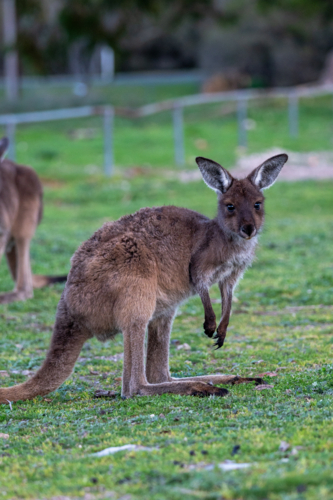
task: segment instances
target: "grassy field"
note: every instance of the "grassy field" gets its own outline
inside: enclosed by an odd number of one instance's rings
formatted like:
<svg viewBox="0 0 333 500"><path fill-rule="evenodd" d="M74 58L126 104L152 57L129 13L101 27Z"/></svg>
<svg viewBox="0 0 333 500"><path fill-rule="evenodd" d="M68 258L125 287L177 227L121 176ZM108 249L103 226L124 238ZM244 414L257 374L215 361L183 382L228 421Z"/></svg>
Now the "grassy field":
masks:
<svg viewBox="0 0 333 500"><path fill-rule="evenodd" d="M265 378L272 388L259 391L252 385L232 387L226 399L167 396L138 398L123 401L120 397L122 338L103 344L93 340L85 345L72 377L56 391L49 396L0 408L0 432L9 438L0 437L0 499L66 497L178 500L202 498L209 499L329 500L333 498L333 428L332 423L333 401L333 259L333 181L313 182L278 183L267 192L267 217L255 263L246 273L237 290L227 341L222 349L214 351L210 340L202 333L203 311L199 298L193 298L181 307L174 324L171 347L171 371L177 376L224 372L250 376L270 372ZM140 123L118 120L116 131L116 174L111 180L102 177L102 136L96 119L20 128L18 134L18 160L34 166L43 180L45 188L45 216L31 247L34 273L61 274L68 271L70 257L79 244L104 222L146 206L176 204L215 216L216 196L202 182L180 183L173 163L171 118L164 115ZM27 372L38 368L45 356L62 287L37 290L33 300L0 307L0 371L0 384L5 387L25 380ZM284 102L250 111L257 127L249 133L249 149L258 151L275 145L299 151L332 149L332 113L326 101L308 101L301 109L300 138L291 140L287 134L287 119ZM186 137L188 168L195 168L192 159L199 153L231 166L237 157L235 118L218 114L218 108L206 108L200 113L194 110L187 115ZM105 447L135 444L153 448L149 451L128 451L102 458L91 455ZM224 471L218 466L226 460L251 464L244 470ZM118 397L109 400L92 398L96 388L114 389ZM0 271L1 291L9 290L12 284L3 261ZM220 308L218 289L214 286L211 292L217 316ZM191 350L179 347L188 343Z"/></svg>
<svg viewBox="0 0 333 500"><path fill-rule="evenodd" d="M102 116L83 119L41 123L34 125L18 125L17 130L16 156L18 161L30 162L44 178L70 181L103 174L104 152L103 123ZM290 137L288 131L288 113L286 100L279 99L251 102L248 111L251 129L247 131L249 153L263 150L276 146L293 151L320 151L332 149L333 117L331 106L331 96L314 98L301 100L298 137L294 138ZM119 117L115 118L113 143L116 168L121 175L126 167L150 169L165 168L174 169L174 146L172 116L170 112L163 112L149 117L132 120ZM199 155L219 159L228 168L233 166L238 156L244 152L238 149L238 130L236 118L236 111L232 103L196 106L184 109L185 168L195 168L195 157ZM126 95L137 95L135 90L122 89L122 93L110 94L107 99L102 92L99 101L118 105L124 103ZM190 93L188 86L176 86L172 91L166 92L161 89L157 95L158 99L174 97ZM139 91L137 99L132 98L129 105L135 106L144 103L144 99ZM24 107L24 100L17 105L21 111ZM93 103L92 97L81 104ZM0 133L5 133L5 129L0 127Z"/></svg>

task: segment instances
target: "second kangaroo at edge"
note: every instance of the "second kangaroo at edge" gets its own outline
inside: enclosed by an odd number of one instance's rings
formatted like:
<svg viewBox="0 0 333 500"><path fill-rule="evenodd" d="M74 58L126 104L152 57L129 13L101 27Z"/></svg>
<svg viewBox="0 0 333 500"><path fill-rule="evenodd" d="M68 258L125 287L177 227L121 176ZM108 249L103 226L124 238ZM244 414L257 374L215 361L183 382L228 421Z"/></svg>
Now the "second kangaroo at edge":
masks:
<svg viewBox="0 0 333 500"><path fill-rule="evenodd" d="M17 164L4 158L9 146L9 140L4 136L0 141L0 259L5 253L12 277L15 282L15 288L13 292L0 293L0 303L9 303L15 301L25 300L33 297L33 288L39 288L54 283L66 281L67 276L54 276L32 275L30 260L30 243L42 218L43 208L43 191L41 182L34 170L29 167Z"/></svg>
<svg viewBox="0 0 333 500"><path fill-rule="evenodd" d="M169 339L174 315L179 304L193 294L199 294L205 310L204 332L211 337L216 330L216 345L221 348L225 339L231 308L233 289L254 256L258 233L264 221L264 199L262 191L273 184L288 157L284 154L270 158L244 179L237 180L219 164L204 158L196 158L205 183L218 193L218 214L212 220L199 213L183 208L168 206L142 209L115 222L107 223L88 240L82 244L72 258L72 265L65 288L59 303L50 349L42 366L31 379L17 386L0 389L0 403L27 399L46 394L58 388L71 373L85 341L94 336L104 342L122 331L124 342L124 361L122 381L122 397L171 393L183 395L225 395L228 391L211 384L236 383L251 381L263 383L262 379L242 378L232 375L209 375L176 379L171 377L169 369ZM222 318L218 328L209 295L209 286L218 282L222 298ZM148 338L146 362L144 349L146 329L148 329Z"/></svg>

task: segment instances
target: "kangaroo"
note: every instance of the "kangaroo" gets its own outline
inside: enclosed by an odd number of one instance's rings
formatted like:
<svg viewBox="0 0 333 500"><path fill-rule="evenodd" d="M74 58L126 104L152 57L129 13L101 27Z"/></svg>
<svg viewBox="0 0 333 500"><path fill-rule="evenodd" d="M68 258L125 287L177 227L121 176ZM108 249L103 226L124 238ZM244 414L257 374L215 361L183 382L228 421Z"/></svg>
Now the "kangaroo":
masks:
<svg viewBox="0 0 333 500"><path fill-rule="evenodd" d="M283 154L268 159L245 179L237 180L218 163L201 157L196 160L207 185L218 193L218 214L212 220L194 211L172 206L142 209L132 215L124 216L117 221L104 224L93 236L81 245L72 258L67 282L59 303L50 348L42 366L30 380L16 386L0 389L0 403L34 398L38 395L45 395L59 387L71 373L85 341L94 336L102 342L122 332L124 343L124 360L122 380L122 396L172 394L185 395L226 395L228 391L213 384L232 384L251 381L263 383L260 378L243 378L232 375L209 375L186 378L172 378L169 371L169 344L172 322L179 304L193 294L199 294L205 310L204 330L210 337L216 332L217 347L221 347L225 339L231 308L233 288L253 258L258 234L264 221L264 199L262 191L273 184L288 157ZM218 327L209 297L209 287L217 281L222 297L222 318ZM144 348L146 328L148 332L146 363Z"/></svg>
<svg viewBox="0 0 333 500"><path fill-rule="evenodd" d="M0 303L9 303L15 301L24 300L33 297L33 288L38 288L53 283L66 280L68 276L52 277L37 275L32 275L30 263L30 242L42 217L43 207L42 197L43 193L41 183L36 173L31 168L17 164L4 158L9 145L9 140L5 137L0 140L0 259L5 252L10 271L16 286L13 292L0 294Z"/></svg>

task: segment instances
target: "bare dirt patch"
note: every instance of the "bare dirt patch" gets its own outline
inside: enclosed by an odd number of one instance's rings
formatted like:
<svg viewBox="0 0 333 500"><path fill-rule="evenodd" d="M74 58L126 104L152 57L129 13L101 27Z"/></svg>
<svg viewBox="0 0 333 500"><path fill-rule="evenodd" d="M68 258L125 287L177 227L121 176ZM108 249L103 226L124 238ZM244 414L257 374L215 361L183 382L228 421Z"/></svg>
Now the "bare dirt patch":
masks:
<svg viewBox="0 0 333 500"><path fill-rule="evenodd" d="M236 177L243 177L252 171L252 169L259 165L272 156L283 153L288 153L289 160L279 175L279 180L290 181L294 181L312 179L329 179L333 178L333 152L315 152L301 153L291 152L278 148L274 148L261 153L257 153L240 157L234 169L232 169L232 174Z"/></svg>
<svg viewBox="0 0 333 500"><path fill-rule="evenodd" d="M249 155L240 156L234 168L229 169L235 178L244 178L254 169L270 157L283 153L288 153L289 160L279 175L278 181L297 181L313 179L320 180L333 178L333 152L311 152L305 153L291 152L278 148L274 148L260 153L256 153ZM183 170L176 174L179 179L183 182L197 181L201 179L201 174L199 170Z"/></svg>

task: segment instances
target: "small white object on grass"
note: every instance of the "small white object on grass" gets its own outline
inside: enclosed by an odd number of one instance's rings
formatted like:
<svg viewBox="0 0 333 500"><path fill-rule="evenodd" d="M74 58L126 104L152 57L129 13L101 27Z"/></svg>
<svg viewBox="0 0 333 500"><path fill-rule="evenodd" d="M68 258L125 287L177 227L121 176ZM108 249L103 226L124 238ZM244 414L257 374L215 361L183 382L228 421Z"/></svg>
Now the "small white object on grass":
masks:
<svg viewBox="0 0 333 500"><path fill-rule="evenodd" d="M255 390L259 391L266 390L274 388L274 385L270 384L261 384L263 385L259 385L255 387Z"/></svg>
<svg viewBox="0 0 333 500"><path fill-rule="evenodd" d="M219 468L224 471L229 471L231 470L244 469L249 467L253 464L247 463L236 463L233 461L229 460L225 460L224 462L218 464L218 468Z"/></svg>
<svg viewBox="0 0 333 500"><path fill-rule="evenodd" d="M191 349L190 345L186 343L182 344L177 346L177 350L179 350L183 349L187 351L190 351Z"/></svg>
<svg viewBox="0 0 333 500"><path fill-rule="evenodd" d="M286 451L290 448L290 444L289 443L285 441L281 441L279 448L279 451L285 452Z"/></svg>
<svg viewBox="0 0 333 500"><path fill-rule="evenodd" d="M150 447L146 447L132 444L128 444L126 445L115 447L110 447L103 450L99 452L91 454L91 456L100 457L102 457L114 454L121 451L152 451L158 449L156 448Z"/></svg>

